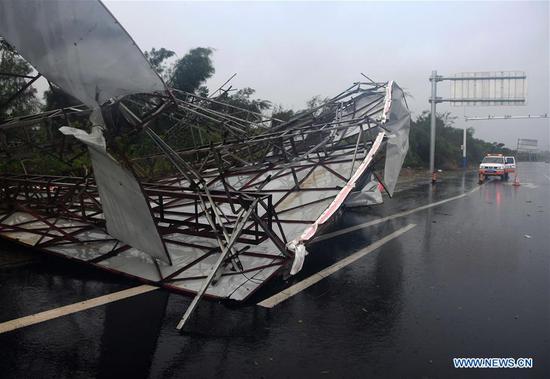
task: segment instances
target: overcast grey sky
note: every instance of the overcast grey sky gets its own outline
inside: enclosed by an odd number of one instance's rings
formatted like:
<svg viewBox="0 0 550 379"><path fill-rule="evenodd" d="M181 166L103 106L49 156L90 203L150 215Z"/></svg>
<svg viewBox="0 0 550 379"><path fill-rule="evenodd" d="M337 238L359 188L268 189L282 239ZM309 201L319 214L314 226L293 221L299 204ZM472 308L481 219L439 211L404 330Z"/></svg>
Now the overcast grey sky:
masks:
<svg viewBox="0 0 550 379"><path fill-rule="evenodd" d="M540 147L548 149L550 140L550 124L548 119L463 122L463 115L539 114L549 112L549 49L550 41L549 18L549 2L321 2L261 2L105 1L107 6L135 40L142 50L164 47L174 50L181 57L191 48L201 46L214 48L215 75L207 84L214 89L235 72L239 74L232 84L236 87L251 87L257 89L257 96L294 109L301 108L313 95L332 96L355 81L361 80L360 71L379 81L395 80L414 96L408 102L414 116L429 108L428 99L430 92L428 77L433 69L444 75L470 71L524 70L528 78L528 105L512 107L451 107L447 104L438 105L438 111L450 111L457 116L456 127L473 126L477 137L514 146L518 138L538 138ZM449 95L450 82L439 83L439 95Z"/></svg>

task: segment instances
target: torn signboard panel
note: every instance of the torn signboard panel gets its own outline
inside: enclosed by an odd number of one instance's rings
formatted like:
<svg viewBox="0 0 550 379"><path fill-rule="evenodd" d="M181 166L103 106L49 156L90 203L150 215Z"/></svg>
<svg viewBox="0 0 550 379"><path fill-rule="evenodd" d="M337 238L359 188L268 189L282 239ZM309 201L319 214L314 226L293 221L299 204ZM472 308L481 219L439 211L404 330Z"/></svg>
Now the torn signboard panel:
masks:
<svg viewBox="0 0 550 379"><path fill-rule="evenodd" d="M91 108L104 103L109 99L135 93L148 93L156 91L164 91L164 84L156 72L152 69L135 43L104 5L99 1L67 1L59 0L37 1L8 1L0 2L0 35L7 40L32 64L34 68L49 80Z"/></svg>
<svg viewBox="0 0 550 379"><path fill-rule="evenodd" d="M88 153L93 171L80 175L46 175L42 173L3 173L0 177L0 236L46 251L183 291L218 298L244 300L276 274L298 273L303 264L309 242L337 220L346 201L376 181L391 195L408 148L410 117L401 88L395 83L358 82L322 104L283 121L232 104L220 96L212 98L167 88L123 29L100 2L70 2L60 9L56 0L19 13L20 2L2 3L0 32L41 74L85 104L0 122L0 132L5 138L0 153L9 159L22 159L20 146L34 146L70 165L76 158ZM109 61L95 62L97 45L107 40L100 48L125 63L112 66ZM124 142L137 140L144 154L129 155ZM34 133L42 130L49 140L38 147L32 140ZM34 20L37 28L20 30L16 26ZM75 22L91 15L97 20L93 25ZM75 150L74 141L81 141L88 149ZM383 175L375 173L375 167L384 165ZM37 38L57 33L51 40ZM54 21L45 24L44 17Z"/></svg>
<svg viewBox="0 0 550 379"><path fill-rule="evenodd" d="M156 227L161 236L173 265L157 260L154 255L144 253L130 243L125 243L110 236L105 228L102 193L93 177L56 177L41 175L6 175L1 176L3 213L0 217L2 235L16 239L23 232L27 244L146 279L193 292L197 290L220 251L220 242L236 228L235 222L240 211L255 203L255 209L234 245L234 255L228 262L215 286L209 288L207 295L243 300L263 281L282 268L293 254L288 248L290 242L305 243L337 217L343 202L353 191L360 191L372 174L376 161L383 157L385 144L387 150L394 126L391 121L380 122L385 98L385 88L375 89L382 100L364 117L343 127L337 118L338 98L324 106L333 112L330 118L325 109L318 113L323 117L305 114L289 122L285 127L272 132L268 127L264 133L240 141L236 140L174 153L178 156L188 158L188 167L183 167L184 174L140 182ZM244 164L231 156L241 150L257 150L265 155L256 161ZM348 139L335 138L339 132L359 125L359 132ZM213 156L223 156L219 168L210 161ZM205 187L199 188L195 175L199 175ZM199 162L193 160L196 152L202 152ZM314 120L304 125L298 121L310 118ZM394 95L402 91L392 83ZM122 185L122 196L128 188ZM243 153L241 160L249 158Z"/></svg>

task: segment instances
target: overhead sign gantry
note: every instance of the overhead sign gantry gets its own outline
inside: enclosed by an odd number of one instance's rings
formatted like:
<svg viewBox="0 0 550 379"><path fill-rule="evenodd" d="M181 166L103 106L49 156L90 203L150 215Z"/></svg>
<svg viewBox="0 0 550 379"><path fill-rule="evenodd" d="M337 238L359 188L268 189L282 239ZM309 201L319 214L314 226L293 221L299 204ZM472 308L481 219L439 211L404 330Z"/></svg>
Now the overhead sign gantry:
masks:
<svg viewBox="0 0 550 379"><path fill-rule="evenodd" d="M474 72L468 73L459 73L449 77L438 75L434 69L429 79L431 83L431 96L429 100L431 107L430 150L430 171L432 174L432 182L435 182L435 142L436 120L436 107L437 103L449 102L455 106L482 106L525 105L527 88L526 75L523 71ZM437 83L443 81L451 81L451 96L446 98L437 96ZM463 164L466 165L466 129L464 129L463 138Z"/></svg>

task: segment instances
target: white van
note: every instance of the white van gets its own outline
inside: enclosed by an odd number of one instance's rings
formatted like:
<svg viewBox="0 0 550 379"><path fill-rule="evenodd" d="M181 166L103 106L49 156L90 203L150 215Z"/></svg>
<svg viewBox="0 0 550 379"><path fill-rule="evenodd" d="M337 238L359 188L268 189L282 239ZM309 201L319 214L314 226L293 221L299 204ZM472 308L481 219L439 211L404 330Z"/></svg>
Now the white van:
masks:
<svg viewBox="0 0 550 379"><path fill-rule="evenodd" d="M505 156L505 174L507 179L510 173L515 173L516 169L516 164L515 157L511 156Z"/></svg>

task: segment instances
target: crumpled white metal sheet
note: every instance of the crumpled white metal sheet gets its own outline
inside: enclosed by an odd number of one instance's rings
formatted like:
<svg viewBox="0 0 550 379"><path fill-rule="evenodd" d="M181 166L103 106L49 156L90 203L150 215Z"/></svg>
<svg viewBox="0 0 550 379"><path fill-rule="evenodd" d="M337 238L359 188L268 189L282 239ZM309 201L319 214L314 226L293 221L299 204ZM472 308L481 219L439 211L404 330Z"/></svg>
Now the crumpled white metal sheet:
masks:
<svg viewBox="0 0 550 379"><path fill-rule="evenodd" d="M97 206L86 210L81 198L82 213L61 213L54 218L46 210L43 215L28 207L0 215L0 235L38 248L146 280L196 293L216 265L223 246L218 246L219 228L206 218L208 207L198 213L191 194L197 195L189 183L165 184L169 191L158 191L158 204L145 191L146 183L140 184L131 171L124 168L107 153L102 131L105 126L101 116L101 106L112 99L116 100L130 94L163 92L167 87L149 64L133 40L100 1L72 1L56 0L26 1L4 0L0 2L0 34L45 77L86 104L91 110L92 133L65 127L60 131L73 135L88 146L94 169L96 191L91 195ZM375 157L386 143L384 181L389 193L393 193L399 172L407 151L410 118L401 89L393 82L362 88L360 82L317 109L320 117L297 118L303 125L290 122L280 126L289 128L281 136L281 145L269 152L263 162L251 162L249 167L237 165L223 172L212 167L200 172L211 191L227 191L227 181L238 198L247 191L272 204L255 214L257 226L249 219L245 224L246 235L233 246L238 252L221 267L220 275L205 293L210 296L243 300L280 270L289 268L290 250L296 254L290 273L296 275L305 261L307 243L339 215L343 205L352 194L362 190L376 161ZM227 217L218 219L219 226L235 227L236 219L230 217L246 205L214 199L208 200ZM51 195L49 179L42 187L32 187L39 197ZM182 195L163 203L159 197L171 192ZM18 188L15 199L24 202L29 196ZM315 134L301 133L308 122L307 128L318 129ZM266 227L261 218L266 216L271 226ZM84 224L73 223L74 219L83 220ZM163 217L166 211L174 217ZM68 207L79 208L78 202ZM272 210L278 219L271 219ZM353 148L349 141L356 140Z"/></svg>
<svg viewBox="0 0 550 379"><path fill-rule="evenodd" d="M105 148L105 142L101 130L98 126L94 126L92 133L89 134L82 130L68 127L63 127L59 130L66 135L72 135L88 146L98 190L100 197L107 230L110 235L146 253L167 263L171 263L170 257L153 220L151 210L144 196L140 185L132 173L118 164L118 162L108 154Z"/></svg>
<svg viewBox="0 0 550 379"><path fill-rule="evenodd" d="M303 265L308 241L323 231L341 212L342 206L352 193L362 190L369 179L376 155L380 156L385 143L395 149L396 160L386 159L387 178L390 182L398 174L407 147L408 117L401 90L392 82L383 96L379 87L372 115L384 126L366 131L370 138L377 136L374 140L360 144L361 128L356 127L357 144L350 144L331 132L329 138L336 144L344 141L343 148L332 151L330 145L314 154L305 153L281 164L258 164L252 167L236 167L222 174L214 170L202 172L211 191L223 192L225 180L234 192L250 192L267 196L278 216L270 232L280 239L242 240L234 246L239 251L240 269L228 262L221 270L219 279L207 289L206 295L243 301L276 272L289 269L288 250L296 252L291 272L296 274ZM95 169L98 189L104 213L95 215L94 220L106 219L109 233L90 240L90 229L73 235L81 242L76 244L58 243L54 233L45 238L33 237L33 229L14 232L6 227L5 237L23 236L28 244L98 265L105 268L190 292L197 292L212 269L220 254L216 239L203 232L207 221L204 214L195 214L196 200L185 196L170 200L162 207L150 196L143 200L153 216L144 214L130 219L157 220L158 224L134 230L151 230L155 227L170 228L170 233L163 235L162 239L172 259L172 265L154 259L157 248L141 247L132 239L124 237L110 229L109 202L116 198L102 193L102 168L110 165L102 163ZM158 183L169 193L194 192L184 179L167 178L156 183L144 183L144 192L150 184L152 191ZM73 130L74 134L90 146L94 163L106 157L102 140L96 136ZM220 202L219 209L230 215L240 210L240 204L233 204L237 209L232 211L229 202ZM200 229L179 229L174 226L191 220ZM128 216L128 203L115 218L121 220ZM119 173L114 176L104 175L111 184L118 182ZM128 244L119 252L114 237ZM226 219L222 224L232 228L232 220ZM172 215L166 219L160 214L167 211ZM265 217L265 210L259 210L258 217ZM94 156L96 150L102 152L99 158ZM118 167L106 170L118 173ZM365 121L368 127L373 118ZM122 197L128 193L120 190Z"/></svg>
<svg viewBox="0 0 550 379"><path fill-rule="evenodd" d="M371 179L363 188L361 191L356 191L350 194L346 200L344 204L347 207L359 207L371 205L380 204L384 201L379 187L380 183L376 180Z"/></svg>
<svg viewBox="0 0 550 379"><path fill-rule="evenodd" d="M36 246L37 242L47 243L52 237L43 237L44 230L36 230L37 227L47 227L32 214L22 212L0 213L1 225L25 228L30 224L29 230L0 231L0 236L53 253L74 259L95 264L105 269L153 282L158 282L187 264L203 255L213 246L210 239L199 237L186 238L185 242L192 242L205 247L202 249L183 247L168 242L167 247L174 259L174 264L170 265L160 262L155 263L150 256L135 248L130 248L108 259L96 263L92 261L122 245L101 230L84 228L72 236L80 242L70 243L61 240L59 244L51 244L44 247ZM229 298L239 301L245 300L281 267L282 259L250 255L241 255L240 260L246 273L242 274L226 270L217 283L208 288L207 295L216 298ZM196 292L200 287L204 279L202 277L210 272L213 260L217 259L217 254L212 254L199 263L176 275L173 282L164 284L171 288L189 292ZM49 220L58 226L69 227L87 227L78 222L59 218ZM258 252L267 251L274 256L278 256L268 240L263 248L257 248ZM237 244L237 248L243 248L243 244Z"/></svg>
<svg viewBox="0 0 550 379"><path fill-rule="evenodd" d="M409 147L409 134L411 115L406 105L403 91L395 82L391 81L387 89L386 102L388 106L383 113L386 121L384 127L389 130L388 140L386 146L386 158L384 170L384 182L389 193L393 195L401 169Z"/></svg>
<svg viewBox="0 0 550 379"><path fill-rule="evenodd" d="M1 0L0 5L0 34L45 77L92 108L101 105L111 98L117 98L130 94L164 91L165 87L159 76L151 67L134 41L100 1L32 0Z"/></svg>

